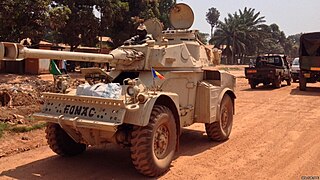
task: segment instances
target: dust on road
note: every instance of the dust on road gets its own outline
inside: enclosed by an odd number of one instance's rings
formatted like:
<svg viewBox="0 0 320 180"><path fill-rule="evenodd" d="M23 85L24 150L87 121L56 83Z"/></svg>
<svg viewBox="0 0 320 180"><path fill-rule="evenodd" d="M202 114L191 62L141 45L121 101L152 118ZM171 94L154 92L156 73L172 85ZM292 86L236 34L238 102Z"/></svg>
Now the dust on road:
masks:
<svg viewBox="0 0 320 180"><path fill-rule="evenodd" d="M299 179L303 176L315 176L320 177L320 113L318 109L320 105L320 84L313 84L305 93L298 90L298 84L294 83L290 86L283 85L279 90L260 86L252 91L244 78L238 78L236 94L236 113L232 132L229 141L222 143L210 142L205 133L203 124L195 124L183 130L180 143L180 149L173 162L169 172L159 179L263 179ZM91 148L83 154L75 157L67 158L61 158L53 153L47 145L22 153L0 159L0 178L9 179L124 179L140 179L145 177L137 173L131 163L129 149L124 149L111 144L104 148Z"/></svg>

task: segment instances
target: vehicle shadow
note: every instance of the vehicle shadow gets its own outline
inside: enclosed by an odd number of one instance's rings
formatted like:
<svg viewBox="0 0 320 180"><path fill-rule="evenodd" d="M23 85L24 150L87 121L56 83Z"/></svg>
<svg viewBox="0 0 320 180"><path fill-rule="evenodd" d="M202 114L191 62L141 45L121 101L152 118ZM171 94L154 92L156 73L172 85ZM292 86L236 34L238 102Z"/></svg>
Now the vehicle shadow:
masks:
<svg viewBox="0 0 320 180"><path fill-rule="evenodd" d="M181 136L180 137L180 144L178 153L176 153L176 158L178 158L181 156L193 156L203 152L211 148L213 148L225 142L216 142L209 140L204 130L203 131L188 129L183 129L183 132Z"/></svg>
<svg viewBox="0 0 320 180"><path fill-rule="evenodd" d="M308 87L307 86L306 91L301 91L300 92L299 87L294 88L296 89L291 89L291 90L290 94L293 95L298 95L313 96L319 96L320 94L320 87Z"/></svg>
<svg viewBox="0 0 320 180"><path fill-rule="evenodd" d="M2 172L0 175L0 180L2 175L3 176L15 179L27 179L31 180L36 179L42 179L46 180L55 179L75 179L79 180L86 179L126 179L130 176L130 179L148 179L137 172L133 166L130 159L130 154L129 150L117 147L109 147L106 149L90 148L82 154L74 157L63 157L56 155L27 164L17 167L17 168Z"/></svg>
<svg viewBox="0 0 320 180"><path fill-rule="evenodd" d="M247 89L243 89L239 91L271 91L279 89L280 88L275 88L271 85L265 85L267 86L262 85L258 85L255 89L251 89L249 86ZM289 85L286 85L282 84L281 87L284 87Z"/></svg>
<svg viewBox="0 0 320 180"><path fill-rule="evenodd" d="M30 180L35 179L75 179L79 180L84 179L151 179L138 173L132 164L130 156L130 150L127 148L122 148L116 145L111 144L104 148L98 148L90 147L87 151L80 155L73 157L63 157L56 155L20 166L14 169L11 169L0 173L0 177L7 177L15 179L26 179ZM203 131L184 129L180 139L180 147L174 158L175 159L179 158L179 156L193 156L220 144L209 140Z"/></svg>

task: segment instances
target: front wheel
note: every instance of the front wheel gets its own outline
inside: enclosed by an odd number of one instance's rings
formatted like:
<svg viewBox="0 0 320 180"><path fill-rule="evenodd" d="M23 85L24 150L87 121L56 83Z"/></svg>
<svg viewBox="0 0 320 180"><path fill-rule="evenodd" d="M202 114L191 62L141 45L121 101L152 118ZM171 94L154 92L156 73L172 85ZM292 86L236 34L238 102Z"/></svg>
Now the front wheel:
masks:
<svg viewBox="0 0 320 180"><path fill-rule="evenodd" d="M291 84L291 78L290 78L286 80L288 86L292 85Z"/></svg>
<svg viewBox="0 0 320 180"><path fill-rule="evenodd" d="M251 89L255 89L257 85L254 80L249 80L249 82Z"/></svg>
<svg viewBox="0 0 320 180"><path fill-rule="evenodd" d="M59 124L53 123L48 123L46 130L46 136L47 142L52 150L53 151L59 155L64 156L72 156L77 155L85 151L87 146L84 144L75 142L60 126Z"/></svg>
<svg viewBox="0 0 320 180"><path fill-rule="evenodd" d="M131 158L134 165L137 170L141 173L145 175L153 177L162 175L164 173L168 170L173 158L175 151L177 143L177 132L175 120L173 115L170 109L164 106L155 105L152 111L148 125L144 127L138 126L134 126L131 135Z"/></svg>
<svg viewBox="0 0 320 180"><path fill-rule="evenodd" d="M276 88L280 88L281 86L281 76L279 75L280 76L276 76L275 80L274 78L273 87Z"/></svg>
<svg viewBox="0 0 320 180"><path fill-rule="evenodd" d="M233 103L231 98L229 95L225 94L223 98L221 103L220 108L219 118L217 122L209 123L211 124L207 123L205 125L206 132L207 134L209 139L216 141L223 141L227 140L231 132L233 120L233 111L234 111L233 107Z"/></svg>
<svg viewBox="0 0 320 180"><path fill-rule="evenodd" d="M305 91L306 89L306 87L307 81L305 77L304 78L302 74L299 78L299 88L301 91Z"/></svg>

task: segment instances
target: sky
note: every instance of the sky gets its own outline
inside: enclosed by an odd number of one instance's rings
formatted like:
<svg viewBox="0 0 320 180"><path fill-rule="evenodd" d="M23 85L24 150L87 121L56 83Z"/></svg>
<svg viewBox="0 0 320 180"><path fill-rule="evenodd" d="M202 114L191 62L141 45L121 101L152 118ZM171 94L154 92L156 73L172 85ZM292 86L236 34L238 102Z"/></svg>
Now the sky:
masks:
<svg viewBox="0 0 320 180"><path fill-rule="evenodd" d="M242 10L246 7L255 9L255 12L260 12L260 16L264 16L267 24L269 25L275 23L279 26L281 31L284 31L287 36L296 34L301 33L320 31L320 0L177 0L177 3L185 3L189 5L193 10L195 17L194 23L191 29L197 29L202 32L209 33L210 31L210 26L206 20L206 14L209 8L214 7L220 12L220 16L219 20L224 21L224 19L229 13L232 14L240 9Z"/></svg>

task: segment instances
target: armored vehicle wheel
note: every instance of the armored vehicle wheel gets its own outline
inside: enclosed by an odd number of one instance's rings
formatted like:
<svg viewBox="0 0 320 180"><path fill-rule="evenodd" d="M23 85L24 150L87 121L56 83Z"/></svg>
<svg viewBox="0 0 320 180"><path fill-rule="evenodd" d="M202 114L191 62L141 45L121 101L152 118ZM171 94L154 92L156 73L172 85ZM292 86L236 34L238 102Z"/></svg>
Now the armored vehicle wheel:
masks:
<svg viewBox="0 0 320 180"><path fill-rule="evenodd" d="M273 86L275 88L280 88L281 86L281 79L280 75L278 76L274 79Z"/></svg>
<svg viewBox="0 0 320 180"><path fill-rule="evenodd" d="M168 170L171 163L174 155L177 142L177 134L175 121L174 117L172 113L166 106L161 106L155 105L151 113L150 119L148 125L144 127L138 126L134 126L131 136L131 155L132 161L136 169L141 173L148 176L158 176L164 173Z"/></svg>
<svg viewBox="0 0 320 180"><path fill-rule="evenodd" d="M75 142L60 126L59 124L52 123L48 123L46 130L46 138L49 145L52 150L59 155L64 156L72 156L77 155L85 151L87 146L84 144Z"/></svg>
<svg viewBox="0 0 320 180"><path fill-rule="evenodd" d="M307 81L305 77L301 77L300 75L299 82L299 89L302 91L306 91L306 87Z"/></svg>
<svg viewBox="0 0 320 180"><path fill-rule="evenodd" d="M220 107L220 114L219 121L217 122L209 123L211 124L207 123L205 125L206 132L209 138L210 139L216 141L222 141L227 140L231 132L233 120L233 103L231 98L229 95L225 94L222 100Z"/></svg>

